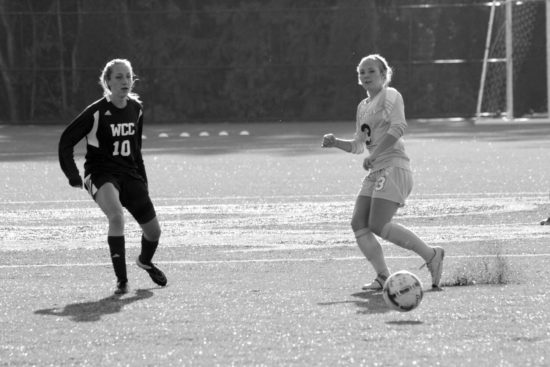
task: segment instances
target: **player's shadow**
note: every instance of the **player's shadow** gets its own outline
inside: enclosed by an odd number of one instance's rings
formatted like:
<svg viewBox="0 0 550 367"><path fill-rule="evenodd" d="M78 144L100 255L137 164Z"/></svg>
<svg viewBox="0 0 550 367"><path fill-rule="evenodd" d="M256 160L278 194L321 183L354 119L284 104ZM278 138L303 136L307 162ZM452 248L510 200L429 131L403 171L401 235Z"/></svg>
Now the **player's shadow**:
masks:
<svg viewBox="0 0 550 367"><path fill-rule="evenodd" d="M353 297L358 298L358 300L353 300L339 301L318 303L322 306L328 306L340 304L349 303L355 304L358 308L357 313L360 314L377 314L386 313L390 311L390 310L383 299L381 291L365 291L352 294Z"/></svg>
<svg viewBox="0 0 550 367"><path fill-rule="evenodd" d="M115 295L104 298L97 301L73 303L74 304L68 304L63 308L48 308L34 311L35 314L69 317L72 321L79 322L92 322L99 321L103 315L114 314L120 312L124 306L134 302L149 298L153 296L153 292L146 289L137 289L134 295Z"/></svg>
<svg viewBox="0 0 550 367"><path fill-rule="evenodd" d="M391 325L403 326L407 326L422 325L423 323L423 321L417 320L394 320L390 321L387 321L386 324Z"/></svg>

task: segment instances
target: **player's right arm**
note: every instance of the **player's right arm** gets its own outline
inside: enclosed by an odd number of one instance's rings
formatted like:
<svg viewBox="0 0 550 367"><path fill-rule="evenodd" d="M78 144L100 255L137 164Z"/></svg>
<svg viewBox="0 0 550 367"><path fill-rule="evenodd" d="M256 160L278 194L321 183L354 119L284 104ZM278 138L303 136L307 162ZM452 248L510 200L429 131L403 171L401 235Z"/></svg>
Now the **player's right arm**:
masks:
<svg viewBox="0 0 550 367"><path fill-rule="evenodd" d="M68 125L61 135L58 147L58 155L61 168L68 180L70 185L74 187L83 187L83 182L76 164L74 158L74 146L78 144L90 131L93 125L93 117L90 110L86 109Z"/></svg>
<svg viewBox="0 0 550 367"><path fill-rule="evenodd" d="M365 133L361 128L360 120L359 115L359 107L357 110L357 116L355 126L355 134L353 135L353 139L349 140L344 139L340 139L334 136L334 134L326 134L323 139L322 148L337 148L349 153L358 154L362 154L365 150L365 145L366 137Z"/></svg>
<svg viewBox="0 0 550 367"><path fill-rule="evenodd" d="M327 148L334 147L350 153L354 153L358 149L354 149L354 140L348 140L336 138L334 134L330 133L323 136L322 147ZM357 152L358 154L362 152Z"/></svg>
<svg viewBox="0 0 550 367"><path fill-rule="evenodd" d="M322 147L328 148L335 147L340 149L346 152L355 154L359 154L363 153L365 149L365 145L366 137L360 126L359 111L359 107L358 109L356 121L356 131L354 135L353 139L349 140L336 138L332 133L324 135L323 138Z"/></svg>

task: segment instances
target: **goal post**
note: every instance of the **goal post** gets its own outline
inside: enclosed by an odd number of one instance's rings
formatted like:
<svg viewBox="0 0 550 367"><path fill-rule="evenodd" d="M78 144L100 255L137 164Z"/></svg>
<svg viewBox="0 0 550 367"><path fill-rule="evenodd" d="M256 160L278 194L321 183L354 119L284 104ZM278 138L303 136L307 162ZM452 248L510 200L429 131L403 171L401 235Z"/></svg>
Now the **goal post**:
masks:
<svg viewBox="0 0 550 367"><path fill-rule="evenodd" d="M545 24L546 28L546 61L547 79L546 77L547 85L547 117L550 118L550 0L545 0L545 12L546 18L545 16L546 22Z"/></svg>
<svg viewBox="0 0 550 367"><path fill-rule="evenodd" d="M483 59L481 77L476 108L476 118L481 117L481 110L485 86L485 82L487 73L487 66L490 47L491 43L494 19L496 5L497 1L493 0L491 5L491 9L489 19L486 39Z"/></svg>
<svg viewBox="0 0 550 367"><path fill-rule="evenodd" d="M514 83L514 78L513 39L513 29L512 31L513 23L512 8L513 0L505 0L505 43L506 71L506 117L509 121L514 119L514 95L513 91Z"/></svg>
<svg viewBox="0 0 550 367"><path fill-rule="evenodd" d="M542 4L546 9L546 34L550 34L550 0L491 0L485 4L491 7L489 15L485 46L475 115L476 120L483 118L503 118L507 120L514 120L515 113L514 106L514 82L520 75L521 68L526 61L533 38L535 19ZM550 70L550 37L546 37L546 54L547 70ZM550 77L547 76L546 91L550 96ZM550 101L547 101L547 112L550 111Z"/></svg>

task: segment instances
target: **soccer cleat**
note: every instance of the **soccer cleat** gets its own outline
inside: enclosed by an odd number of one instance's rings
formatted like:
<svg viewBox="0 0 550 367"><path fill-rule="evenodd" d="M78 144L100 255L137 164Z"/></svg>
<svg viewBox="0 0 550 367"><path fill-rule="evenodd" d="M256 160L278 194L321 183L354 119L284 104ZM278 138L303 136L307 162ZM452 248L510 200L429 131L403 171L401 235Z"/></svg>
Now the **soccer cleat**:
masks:
<svg viewBox="0 0 550 367"><path fill-rule="evenodd" d="M119 295L128 293L128 282L126 281L118 281L115 289L114 292L115 295Z"/></svg>
<svg viewBox="0 0 550 367"><path fill-rule="evenodd" d="M550 225L550 217L547 218L547 219L540 222L540 225Z"/></svg>
<svg viewBox="0 0 550 367"><path fill-rule="evenodd" d="M370 283L366 284L361 288L364 290L382 290L384 286L384 284L387 278L387 276L380 274Z"/></svg>
<svg viewBox="0 0 550 367"><path fill-rule="evenodd" d="M161 286L165 286L167 283L167 279L164 273L153 264L154 263L146 264L142 263L139 257L136 260L136 262L137 266L147 271L153 281L157 284Z"/></svg>
<svg viewBox="0 0 550 367"><path fill-rule="evenodd" d="M441 278L443 267L443 261L445 253L443 248L439 247L433 247L435 252L434 255L430 261L420 267L421 268L427 266L432 278L432 288L439 289L439 286Z"/></svg>

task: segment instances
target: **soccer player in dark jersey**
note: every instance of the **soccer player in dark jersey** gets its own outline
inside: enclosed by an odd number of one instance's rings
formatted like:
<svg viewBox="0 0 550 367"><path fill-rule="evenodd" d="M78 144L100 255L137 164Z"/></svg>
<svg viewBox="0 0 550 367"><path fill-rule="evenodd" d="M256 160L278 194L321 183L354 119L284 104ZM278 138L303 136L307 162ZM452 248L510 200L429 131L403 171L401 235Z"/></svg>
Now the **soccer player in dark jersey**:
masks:
<svg viewBox="0 0 550 367"><path fill-rule="evenodd" d="M138 95L132 92L135 79L131 63L124 59L113 59L106 64L100 76L100 82L105 96L84 109L66 128L62 134L59 143L59 159L61 167L71 186L86 189L107 217L109 223L107 240L117 281L115 294L123 294L128 292L128 284L125 255L124 218L123 207L133 216L142 228L141 252L136 261L137 265L148 272L151 278L157 285L164 286L168 283L164 273L151 262L156 251L161 233L154 206L149 195L147 177L141 151L142 144L143 112L142 104ZM74 161L74 148L84 137L87 141L84 169L84 182Z"/></svg>

